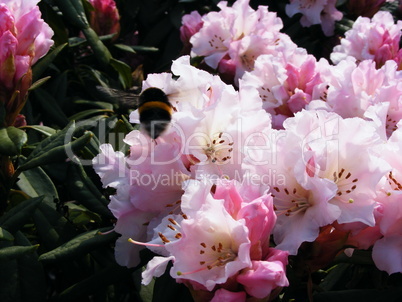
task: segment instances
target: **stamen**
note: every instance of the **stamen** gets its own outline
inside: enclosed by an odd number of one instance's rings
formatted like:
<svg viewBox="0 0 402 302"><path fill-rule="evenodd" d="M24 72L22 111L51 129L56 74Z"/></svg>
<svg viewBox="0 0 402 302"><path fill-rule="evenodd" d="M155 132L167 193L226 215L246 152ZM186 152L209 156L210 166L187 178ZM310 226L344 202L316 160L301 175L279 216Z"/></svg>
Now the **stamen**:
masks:
<svg viewBox="0 0 402 302"><path fill-rule="evenodd" d="M164 247L164 245L160 244L142 243L144 242L142 242L136 241L131 238L130 238L127 240L131 243L138 245L144 246L159 247Z"/></svg>

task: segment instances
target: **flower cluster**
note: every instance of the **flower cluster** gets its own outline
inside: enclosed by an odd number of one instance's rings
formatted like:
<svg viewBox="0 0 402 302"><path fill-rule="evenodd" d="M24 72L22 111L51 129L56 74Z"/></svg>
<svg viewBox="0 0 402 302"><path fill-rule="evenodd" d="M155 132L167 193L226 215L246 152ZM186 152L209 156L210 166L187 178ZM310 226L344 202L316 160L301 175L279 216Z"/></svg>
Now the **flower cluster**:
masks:
<svg viewBox="0 0 402 302"><path fill-rule="evenodd" d="M156 86L166 92L175 110L171 127L158 139L156 144L140 131L136 130L127 135L125 142L130 145L130 154L127 158L120 152L114 152L111 145L102 145L101 154L94 159L94 168L101 177L103 185L117 188L116 195L111 196L110 209L118 219L115 230L123 235L116 244L116 259L120 264L132 267L139 263L138 251L145 246L164 257L156 257L149 264L143 275L145 284L149 283L152 277L162 275L169 261L173 261L172 276L197 291L211 291L211 298L215 293L218 300L221 295L241 295L262 298L269 296L273 289L289 285L285 273L288 252L270 247L270 234L276 220L272 197L258 180L245 181L243 164L246 156L244 149L255 149L270 133L270 116L261 106L261 101L257 93L245 99L231 86L227 85L218 77L192 67L189 63L189 57L181 57L172 64L172 71L178 79L174 79L171 74L151 74L143 84L143 89ZM138 111L131 113L130 121L138 123Z"/></svg>
<svg viewBox="0 0 402 302"><path fill-rule="evenodd" d="M49 26L41 18L41 13L37 4L40 0L3 0L0 4L0 17L2 21L0 29L0 89L2 93L0 95L0 103L4 104L6 112L6 124L10 126L14 124L18 114L25 103L26 95L32 81L32 75L31 66L40 58L45 55L53 44L52 38L53 32Z"/></svg>
<svg viewBox="0 0 402 302"><path fill-rule="evenodd" d="M181 29L182 37L184 44L191 43L191 56L197 56L204 57L205 63L209 66L218 70L221 74L233 79L235 84L245 71L251 71L254 67L254 62L257 57L264 54L292 53L296 46L287 35L280 32L283 26L282 20L276 16L276 13L269 12L266 6L259 6L257 10L253 10L249 5L249 0L239 0L234 3L232 7L227 6L226 2L222 1L217 5L221 10L218 12L211 12L201 17L198 13L193 13L189 16L183 17L183 25Z"/></svg>
<svg viewBox="0 0 402 302"><path fill-rule="evenodd" d="M115 230L122 235L116 242L116 260L122 265L133 267L140 263L139 250L146 248L159 255L152 258L143 274L143 283L148 284L153 277L162 275L171 261L170 275L191 289L193 296L202 295L213 301L273 298L288 282L285 272L288 255L297 255L304 243L315 243L325 254L310 261L311 268L320 269L347 247L362 249L373 248L373 259L378 268L389 273L402 272L402 265L392 260L401 257L401 214L402 166L399 156L402 146L401 117L402 75L395 60L388 60L379 67L373 57L359 59L347 56L334 65L323 59L318 61L304 50L296 47L279 30L282 24L264 6L255 11L248 7L248 1L238 1L231 8L221 3L221 10L202 17L195 13L186 18L182 33L193 45L192 51L205 57L206 64L218 69L228 62L243 62L237 68L238 90L224 83L220 77L190 66L190 56L183 56L172 63L171 73L151 74L143 84L143 90L154 86L166 92L173 109L172 122L165 132L155 140L151 140L143 129L131 131L124 140L131 147L127 157L107 143L92 163L104 185L115 188L109 207L117 219ZM251 41L256 55L246 55L249 61L244 65L246 53L233 51L249 45L244 39ZM131 123L139 123L140 114L137 109L129 115ZM270 33L261 32L262 25L271 24ZM369 28L382 27L375 22L371 22ZM377 20L385 13L379 12L372 19ZM377 49L387 44L387 39L381 42ZM275 46L265 42L276 40Z"/></svg>
<svg viewBox="0 0 402 302"><path fill-rule="evenodd" d="M402 53L400 49L399 44L401 37L402 21L398 21L395 25L392 15L388 12L384 11L380 11L374 15L372 19L365 17L359 17L354 23L352 29L345 33L345 38L341 39L341 44L335 47L331 56L332 61L337 64L350 56L354 57L357 61L372 60L376 63L377 68L381 67L387 60L395 60L400 66Z"/></svg>
<svg viewBox="0 0 402 302"><path fill-rule="evenodd" d="M340 11L337 10L335 6L337 1L335 0L320 0L316 1L306 0L290 0L290 4L287 4L286 8L286 12L289 17L291 17L300 12L302 15L300 22L302 26L307 27L317 24L321 24L322 29L325 35L330 36L334 34L335 22L341 20L343 15Z"/></svg>

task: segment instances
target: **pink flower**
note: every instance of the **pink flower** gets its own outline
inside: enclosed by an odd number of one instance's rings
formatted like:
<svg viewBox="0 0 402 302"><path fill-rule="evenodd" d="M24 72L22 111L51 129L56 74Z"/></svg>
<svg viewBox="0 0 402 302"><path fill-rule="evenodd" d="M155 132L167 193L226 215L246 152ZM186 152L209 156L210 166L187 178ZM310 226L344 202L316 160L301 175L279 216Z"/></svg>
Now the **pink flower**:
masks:
<svg viewBox="0 0 402 302"><path fill-rule="evenodd" d="M172 68L173 73L180 78L174 80L170 74L158 74L150 75L144 83L144 89L151 86L163 89L168 95L170 100L175 107L175 111L172 116L172 125L160 139L160 141L174 132L181 147L182 160L186 162L186 166L194 178L204 175L220 178L224 176L234 179L241 180L243 174L241 163L244 156L244 147L250 147L256 144L259 139L263 139L265 132L269 132L271 122L270 115L261 109L261 101L256 93L241 96L232 86L224 84L219 77L193 67L189 63L189 56L179 58L173 63ZM138 122L138 112L134 111L130 117L130 122Z"/></svg>
<svg viewBox="0 0 402 302"><path fill-rule="evenodd" d="M337 219L339 223L362 222L371 226L375 224L373 212L375 204L376 186L384 175L389 171L390 167L374 150L383 143L375 129L369 122L357 118L351 119L343 119L336 114L319 111L305 111L298 114L292 119L288 119L285 123L285 129L296 133L302 137L306 154L304 167L309 170L307 177L301 178L307 174L298 173L297 177L303 186L311 181L315 181L315 175L323 180L329 181L337 186L336 194L328 201L332 204L340 208L341 214ZM357 155L362 161L355 161Z"/></svg>
<svg viewBox="0 0 402 302"><path fill-rule="evenodd" d="M275 13L269 12L266 6L260 6L256 11L251 8L248 0L239 0L234 3L232 7L228 7L226 2L222 2L218 5L221 11L217 12L211 12L202 17L203 24L200 30L190 38L190 42L193 46L190 56L203 56L206 64L224 74L228 77L234 78L234 83L237 85L239 79L245 72L253 69L255 59L262 54L276 54L290 51L297 48L287 35L279 32L283 25L281 19L277 17Z"/></svg>
<svg viewBox="0 0 402 302"><path fill-rule="evenodd" d="M6 125L12 125L25 102L26 94L31 84L32 79L31 67L38 59L46 54L53 43L51 39L53 32L49 26L41 19L41 14L37 5L38 0L16 1L6 0L0 3L0 18L2 21L0 27L0 86L4 92L0 95L0 100L5 106L7 114L6 121ZM11 101L13 93L18 90L19 92L17 98Z"/></svg>
<svg viewBox="0 0 402 302"><path fill-rule="evenodd" d="M158 224L166 213L171 211L172 206L182 196L182 181L187 178L188 172L181 161L172 160L176 154L177 150L174 144L159 143L150 157L151 148L148 150L141 145L135 145L141 137L136 136L137 130L127 136L126 141L132 145L132 157L126 157L120 152L115 152L110 144L101 145L100 149L101 153L92 161L95 170L101 178L104 187L110 186L116 188L116 194L109 197L111 201L109 207L113 214L118 219L114 230L122 235L117 241L115 252L117 262L128 267L136 266L140 260L138 252L145 247L138 245L134 245L128 242L128 238L133 238L138 241L144 242L151 239L147 234L147 225L155 218ZM171 160L171 165L166 163Z"/></svg>
<svg viewBox="0 0 402 302"><path fill-rule="evenodd" d="M211 302L219 302L223 301L230 302L241 302L246 301L246 294L244 291L238 292L232 292L227 290L223 288L222 288L216 291L214 296Z"/></svg>
<svg viewBox="0 0 402 302"><path fill-rule="evenodd" d="M402 116L401 97L402 93L401 74L397 70L397 65L393 60L388 61L380 69L376 69L375 63L371 60L364 60L357 66L352 57L349 57L335 66L327 64L321 64L321 68L320 73L323 81L313 94L315 100L308 105L308 109L324 109L329 111L333 111L345 118L352 117L360 117L369 120L377 120L377 127L388 136L396 129L396 125ZM316 101L320 98L323 101Z"/></svg>
<svg viewBox="0 0 402 302"><path fill-rule="evenodd" d="M91 26L98 35L105 35L119 33L120 29L120 25L119 20L120 18L119 13L114 0L89 0L94 9L94 10L90 12L90 19L89 21Z"/></svg>
<svg viewBox="0 0 402 302"><path fill-rule="evenodd" d="M308 27L315 24L321 24L323 31L325 35L329 36L333 35L334 31L334 27L335 21L341 21L343 14L335 8L336 0L321 0L317 1L303 0L290 0L290 4L287 4L286 9L286 14L291 17L298 13L302 13L302 19L301 17L300 22L304 27Z"/></svg>
<svg viewBox="0 0 402 302"><path fill-rule="evenodd" d="M402 256L401 252L402 242L402 201L402 162L399 155L402 149L402 128L399 127L391 136L385 146L381 146L379 150L385 160L392 164L392 170L384 178L382 184L379 189L380 192L377 197L378 207L377 225L382 238L376 241L373 247L373 260L378 268L392 274L398 272L402 272ZM401 123L397 124L400 127Z"/></svg>
<svg viewBox="0 0 402 302"><path fill-rule="evenodd" d="M377 267L381 270L385 270L389 275L398 272L402 272L402 235L401 229L402 227L402 215L401 190L390 192L390 196L385 196L379 201L383 207L382 219L379 222L380 231L383 236L381 239L377 240L373 247L373 259Z"/></svg>
<svg viewBox="0 0 402 302"><path fill-rule="evenodd" d="M212 193L212 184L207 178L200 181L190 180L184 184L185 192L182 197L181 208L184 215L166 217L159 225L154 228L154 241L147 243L154 245L149 247L155 251L156 244L164 242L164 248L165 262L159 257L154 262L150 262L143 274L143 284L149 283L151 275L157 276L157 272L163 271L161 267L166 267L167 261L173 260L173 266L170 272L171 276L198 290L216 291L215 298L225 295L235 298L239 296L243 297L242 291L235 293L230 292L234 282L239 278L238 282L244 285L248 295L259 298L266 297L277 287L287 286L288 282L285 273L288 253L277 250L269 247L270 232L275 222L275 215L273 210L272 199L269 195L259 193L259 186L243 185L234 181L220 180ZM257 287L252 285L258 283Z"/></svg>
<svg viewBox="0 0 402 302"><path fill-rule="evenodd" d="M341 39L341 45L335 46L331 55L331 59L336 65L348 56L353 56L358 62L370 59L375 61L377 68L379 68L384 65L387 60L395 60L400 66L402 53L399 48L399 42L401 37L402 21L398 21L395 25L392 15L388 12L384 11L379 11L371 19L364 17L359 17L355 22L350 30L345 33L345 38Z"/></svg>
<svg viewBox="0 0 402 302"><path fill-rule="evenodd" d="M302 175L307 175L305 162L312 155L302 152L303 140L299 135L293 135L293 132L281 130L273 132L265 148L251 150L243 165L245 170L249 171L249 177L256 182L260 181L261 185L269 186L273 199L275 212L277 216L277 221L273 230L274 240L280 250L288 251L290 255L295 255L302 242L315 240L319 233L320 227L330 224L339 217L340 211L338 207L328 202L336 194L336 186L328 180L315 178L308 184L301 184ZM305 130L309 123L306 121L306 125L302 125Z"/></svg>
<svg viewBox="0 0 402 302"><path fill-rule="evenodd" d="M278 287L284 287L289 285L289 283L285 273L285 269L288 262L288 253L281 250L271 249L271 254L267 257L265 261L252 261L252 267L245 269L242 273L237 276L236 280L245 287L246 292L254 297L262 299L270 295L273 290Z"/></svg>
<svg viewBox="0 0 402 302"><path fill-rule="evenodd" d="M272 115L273 123L274 128L282 128L283 120L302 110L312 99L313 94L317 86L323 83L321 78L319 65L313 56L306 53L304 49L298 48L293 53L289 53L287 57L280 55L261 55L256 59L253 71L246 73L240 82L240 91L244 90L257 89L260 96L263 102L263 108Z"/></svg>
<svg viewBox="0 0 402 302"><path fill-rule="evenodd" d="M196 11L194 11L189 14L183 16L182 19L182 25L180 28L180 38L184 46L184 48L183 52L185 53L189 53L191 49L191 47L190 38L196 33L200 30L203 25L203 20L202 22L201 15Z"/></svg>

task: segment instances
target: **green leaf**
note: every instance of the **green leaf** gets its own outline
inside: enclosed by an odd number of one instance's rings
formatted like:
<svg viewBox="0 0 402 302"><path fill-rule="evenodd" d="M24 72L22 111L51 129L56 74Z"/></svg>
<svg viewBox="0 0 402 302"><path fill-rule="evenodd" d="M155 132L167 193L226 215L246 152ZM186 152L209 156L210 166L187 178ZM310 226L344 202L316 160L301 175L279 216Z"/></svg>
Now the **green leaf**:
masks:
<svg viewBox="0 0 402 302"><path fill-rule="evenodd" d="M38 208L34 213L33 217L36 228L38 232L39 237L41 241L41 244L45 246L47 250L51 250L56 248L62 244L62 243L72 239L76 234L74 226L64 217L52 207L46 204L41 204Z"/></svg>
<svg viewBox="0 0 402 302"><path fill-rule="evenodd" d="M328 274L320 284L320 288L321 288L326 291L332 290L332 289L336 287L339 282L345 280L345 274L349 273L351 268L351 264L345 263L342 263L338 264L330 270Z"/></svg>
<svg viewBox="0 0 402 302"><path fill-rule="evenodd" d="M48 80L52 77L49 76L45 77L41 79L40 79L35 82L30 86L29 91L31 91L39 87L48 81Z"/></svg>
<svg viewBox="0 0 402 302"><path fill-rule="evenodd" d="M138 127L134 127L128 120L124 115L122 116L121 117L122 121L123 121L126 128L127 128L128 132L130 132L136 129L137 128L138 130Z"/></svg>
<svg viewBox="0 0 402 302"><path fill-rule="evenodd" d="M73 239L63 244L57 248L44 254L42 254L38 259L44 263L53 263L66 260L67 259L72 259L89 252L93 250L111 242L115 240L118 236L115 232L104 234L100 234L110 230L110 228L101 228L103 229L94 230L81 234Z"/></svg>
<svg viewBox="0 0 402 302"><path fill-rule="evenodd" d="M155 283L155 278L153 278L151 282L147 285L145 286L141 284L140 292L140 296L141 296L143 302L152 302L153 294Z"/></svg>
<svg viewBox="0 0 402 302"><path fill-rule="evenodd" d="M81 29L89 27L89 24L86 17L84 8L81 1L79 0L56 0L55 2L64 15L68 20L70 23L77 27Z"/></svg>
<svg viewBox="0 0 402 302"><path fill-rule="evenodd" d="M33 197L43 196L45 203L54 208L56 207L54 200L59 199L58 193L50 177L46 174L42 168L38 167L24 171L20 174L17 184L20 189L30 196Z"/></svg>
<svg viewBox="0 0 402 302"><path fill-rule="evenodd" d="M73 103L80 105L85 105L101 109L104 109L113 110L113 105L107 102L95 101L79 100L77 100Z"/></svg>
<svg viewBox="0 0 402 302"><path fill-rule="evenodd" d="M69 120L81 120L89 117L90 116L94 115L110 113L114 113L113 110L107 109L91 109L87 110L81 111L77 113L70 117L69 116Z"/></svg>
<svg viewBox="0 0 402 302"><path fill-rule="evenodd" d="M91 28L89 27L87 28L82 28L82 31L87 39L88 44L89 44L93 51L96 58L100 64L103 68L106 68L110 62L111 58L112 60L112 55L108 49L99 38L95 31Z"/></svg>
<svg viewBox="0 0 402 302"><path fill-rule="evenodd" d="M89 131L77 139L73 140L73 134L75 130L75 123L72 122L62 130L42 141L28 157L25 162L18 167L17 171L20 172L31 168L56 162L62 160L67 157L72 158L75 152L83 148L91 139L95 135Z"/></svg>
<svg viewBox="0 0 402 302"><path fill-rule="evenodd" d="M33 125L27 125L20 128L23 129L32 129L37 131L47 136L50 136L56 133L58 131L52 128L47 126Z"/></svg>
<svg viewBox="0 0 402 302"><path fill-rule="evenodd" d="M119 79L124 89L129 89L132 85L132 81L131 68L125 63L121 61L112 58L110 61L110 65L117 71L119 75Z"/></svg>
<svg viewBox="0 0 402 302"><path fill-rule="evenodd" d="M19 279L19 289L22 297L21 301L45 301L46 292L46 288L45 273L42 265L38 260L38 256L35 250L17 259ZM15 239L15 244L26 246L31 246L31 244L22 232L17 232Z"/></svg>
<svg viewBox="0 0 402 302"><path fill-rule="evenodd" d="M97 214L88 210L84 206L75 204L74 202L68 202L64 204L68 209L68 217L69 219L75 226L82 227L92 223L101 223L101 217Z"/></svg>
<svg viewBox="0 0 402 302"><path fill-rule="evenodd" d="M101 193L95 185L88 176L85 171L82 165L77 164L73 164L69 167L67 180L67 185L73 197L74 198L88 209L103 216L109 217L113 216L107 207L108 201Z"/></svg>
<svg viewBox="0 0 402 302"><path fill-rule="evenodd" d="M2 262L9 261L14 259L19 258L29 253L36 251L39 246L40 245L35 245L33 246L14 246L10 247L0 248L0 262Z"/></svg>
<svg viewBox="0 0 402 302"><path fill-rule="evenodd" d="M14 238L11 233L10 233L4 229L0 227L0 241L13 241L14 239Z"/></svg>
<svg viewBox="0 0 402 302"><path fill-rule="evenodd" d="M118 49L126 52L133 53L135 54L136 53L133 48L127 45L123 44L114 44L113 46Z"/></svg>
<svg viewBox="0 0 402 302"><path fill-rule="evenodd" d="M9 127L0 129L0 154L11 156L15 155L20 154L22 146L27 142L27 137L26 132L22 130L11 126Z"/></svg>
<svg viewBox="0 0 402 302"><path fill-rule="evenodd" d="M133 50L137 52L148 53L154 53L159 51L159 48L155 47L147 46L133 45L135 46L130 46Z"/></svg>
<svg viewBox="0 0 402 302"><path fill-rule="evenodd" d="M43 81L44 79L48 80L46 78L39 80L40 77L49 66L59 54L59 53L69 44L65 43L61 45L60 45L50 52L36 63L33 67L32 69L33 75L33 82ZM35 89L33 88L31 87L31 89Z"/></svg>
<svg viewBox="0 0 402 302"><path fill-rule="evenodd" d="M43 201L44 196L40 196L42 197L32 198L24 201L12 208L3 215L0 219L0 226L5 229L11 233L15 233L17 231L26 223L40 203Z"/></svg>

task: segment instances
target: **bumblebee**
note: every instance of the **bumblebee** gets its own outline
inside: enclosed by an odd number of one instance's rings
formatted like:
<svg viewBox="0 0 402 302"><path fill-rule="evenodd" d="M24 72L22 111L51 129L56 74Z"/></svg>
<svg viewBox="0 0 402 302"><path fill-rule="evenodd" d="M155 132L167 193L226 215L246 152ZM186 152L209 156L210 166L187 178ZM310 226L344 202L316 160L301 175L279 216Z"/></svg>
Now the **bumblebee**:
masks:
<svg viewBox="0 0 402 302"><path fill-rule="evenodd" d="M141 125L148 135L153 139L155 139L161 135L168 127L171 121L173 110L172 106L168 99L167 95L159 88L152 87L143 91L139 97L138 112L139 112L140 120Z"/></svg>
<svg viewBox="0 0 402 302"><path fill-rule="evenodd" d="M98 86L97 89L103 96L113 100L114 103L118 103L120 107L124 107L137 108L139 113L141 127L148 134L150 138L155 139L159 137L168 127L171 121L173 110L173 106L169 101L168 97L161 89L154 87L147 88L139 95L129 91L124 91Z"/></svg>

